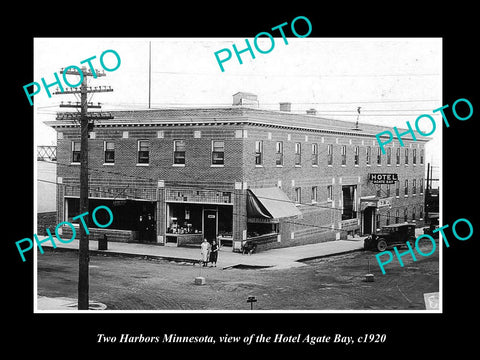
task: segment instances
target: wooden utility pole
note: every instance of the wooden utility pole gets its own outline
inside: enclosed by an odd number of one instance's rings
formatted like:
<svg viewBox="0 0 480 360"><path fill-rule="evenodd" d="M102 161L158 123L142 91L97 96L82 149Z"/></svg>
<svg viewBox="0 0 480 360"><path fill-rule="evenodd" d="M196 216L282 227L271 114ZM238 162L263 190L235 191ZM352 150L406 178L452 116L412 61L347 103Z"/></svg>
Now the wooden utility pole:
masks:
<svg viewBox="0 0 480 360"><path fill-rule="evenodd" d="M104 119L111 118L111 114L94 113L90 116L88 112L88 107L101 107L88 104L87 99L88 93L97 92L114 91L110 89L98 87L94 89L87 87L87 80L88 76L94 76L92 72L83 67L80 73L72 69L66 71L66 74L72 74L84 77L79 90L70 88L62 92L55 92L55 94L76 94L80 93L80 104L61 104L60 107L80 107L79 119L77 113L57 114L57 119L61 118L65 118L74 120L80 120L80 134L81 138L80 159L80 190L79 194L80 200L80 214L88 213L89 209L89 203L88 199L89 195L88 172L88 143L89 133L93 127L93 120L99 118ZM89 310L89 238L83 225L79 227L79 267L78 290L78 310ZM105 72L95 71L96 76L105 76ZM89 225L89 215L84 215L85 224Z"/></svg>
<svg viewBox="0 0 480 360"><path fill-rule="evenodd" d="M149 110L151 107L151 41L149 41L149 90L148 105Z"/></svg>
<svg viewBox="0 0 480 360"><path fill-rule="evenodd" d="M88 201L89 190L88 183L88 138L89 126L87 114L88 110L87 97L87 77L84 72L83 82L80 87L81 105L80 123L81 131L80 171L80 214L83 214L89 210ZM79 267L78 290L78 310L88 310L89 306L89 239L83 226L79 226L80 233L79 248Z"/></svg>

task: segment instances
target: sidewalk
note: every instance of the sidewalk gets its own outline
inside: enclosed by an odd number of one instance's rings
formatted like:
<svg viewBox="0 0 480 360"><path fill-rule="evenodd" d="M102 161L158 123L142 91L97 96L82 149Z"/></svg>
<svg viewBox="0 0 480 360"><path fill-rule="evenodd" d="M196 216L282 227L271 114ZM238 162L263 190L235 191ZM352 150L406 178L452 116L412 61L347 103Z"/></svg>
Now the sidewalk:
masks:
<svg viewBox="0 0 480 360"><path fill-rule="evenodd" d="M220 250L217 266L221 268L225 269L237 266L254 267L262 267L272 269L282 269L301 266L305 265L299 261L355 251L363 249L363 237L358 237L345 240L339 240L299 246L274 249L268 250L250 255L245 255L231 251L231 247L222 247ZM97 241L91 239L89 245L91 253L101 253L113 255L136 256L143 256L153 258L158 258L172 261L197 262L200 260L200 248L193 248L164 246L152 244L127 243L115 242L108 242L108 250L98 250ZM56 249L78 251L79 245L79 241L76 239L67 244L56 241ZM42 243L42 247L47 248L53 248L50 241ZM47 237L39 236L39 240ZM38 256L42 256L39 252Z"/></svg>

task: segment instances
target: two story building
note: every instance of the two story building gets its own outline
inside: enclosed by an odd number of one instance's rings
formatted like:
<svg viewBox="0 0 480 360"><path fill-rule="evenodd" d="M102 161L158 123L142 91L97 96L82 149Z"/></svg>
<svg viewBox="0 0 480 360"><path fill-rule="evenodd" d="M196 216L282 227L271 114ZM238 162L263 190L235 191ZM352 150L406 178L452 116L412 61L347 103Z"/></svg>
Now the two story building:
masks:
<svg viewBox="0 0 480 360"><path fill-rule="evenodd" d="M383 225L408 221L422 224L424 207L425 142L429 140L416 133L417 142L403 138L405 146L401 148L396 141L389 144L384 156L374 136L389 127L362 124L357 128L353 123L318 117L312 109L305 114L291 113L289 103L282 103L279 111L259 109L256 94L236 93L232 106L209 108L181 108L112 112L113 119L96 120L89 136L89 203L92 210L99 205L107 205L114 214L114 221L107 229L97 229L91 221L91 239L106 233L110 241L146 242L171 246L198 245L205 237L209 240L219 237L223 244L235 250L247 239L257 242L259 249L292 246L346 238L347 234L368 234ZM80 131L78 121L59 115L55 121L47 123L57 131L57 221L71 221L79 212Z"/></svg>

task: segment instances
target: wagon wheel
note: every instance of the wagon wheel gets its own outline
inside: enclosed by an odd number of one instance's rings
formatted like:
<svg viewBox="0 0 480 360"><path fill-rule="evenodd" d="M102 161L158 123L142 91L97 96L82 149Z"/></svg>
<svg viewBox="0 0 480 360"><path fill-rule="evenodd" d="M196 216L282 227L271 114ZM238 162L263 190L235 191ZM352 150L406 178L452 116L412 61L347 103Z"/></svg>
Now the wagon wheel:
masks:
<svg viewBox="0 0 480 360"><path fill-rule="evenodd" d="M385 251L387 247L387 244L385 240L384 239L380 239L377 243L377 250L381 252Z"/></svg>

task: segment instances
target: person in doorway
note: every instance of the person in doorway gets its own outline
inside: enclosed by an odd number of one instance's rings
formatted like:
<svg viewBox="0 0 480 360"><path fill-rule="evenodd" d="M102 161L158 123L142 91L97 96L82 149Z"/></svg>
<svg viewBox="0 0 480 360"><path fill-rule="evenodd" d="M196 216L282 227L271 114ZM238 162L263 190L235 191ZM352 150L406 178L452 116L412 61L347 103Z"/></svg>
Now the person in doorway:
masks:
<svg viewBox="0 0 480 360"><path fill-rule="evenodd" d="M206 238L204 238L204 240L202 244L201 245L201 254L202 258L203 266L206 267L208 263L211 246L209 242L208 242Z"/></svg>
<svg viewBox="0 0 480 360"><path fill-rule="evenodd" d="M216 262L217 264L219 246L216 240L214 239L212 242L210 253L210 259L209 259L212 264L212 266L215 266L216 268Z"/></svg>

